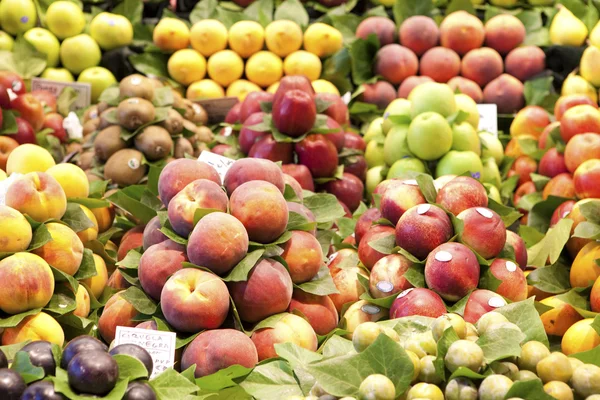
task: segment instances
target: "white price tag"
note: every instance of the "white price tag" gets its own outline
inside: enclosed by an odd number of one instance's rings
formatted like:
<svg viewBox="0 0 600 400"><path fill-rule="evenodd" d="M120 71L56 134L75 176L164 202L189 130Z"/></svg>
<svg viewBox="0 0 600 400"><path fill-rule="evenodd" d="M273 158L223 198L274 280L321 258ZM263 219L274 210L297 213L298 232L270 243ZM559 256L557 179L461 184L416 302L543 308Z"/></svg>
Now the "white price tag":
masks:
<svg viewBox="0 0 600 400"><path fill-rule="evenodd" d="M169 368L173 367L175 361L176 339L176 333L119 326L116 327L116 336L114 342L115 346L123 344L136 344L148 351L153 360L153 365L152 378Z"/></svg>
<svg viewBox="0 0 600 400"><path fill-rule="evenodd" d="M477 108L479 112L480 117L478 129L480 131L486 131L492 133L497 136L498 134L498 129L497 104L477 104Z"/></svg>
<svg viewBox="0 0 600 400"><path fill-rule="evenodd" d="M66 87L71 87L77 92L78 96L72 105L76 109L83 109L89 107L91 103L91 84L87 83L67 82L61 82L49 80L41 78L32 78L31 83L31 90L41 90L51 92L57 99Z"/></svg>
<svg viewBox="0 0 600 400"><path fill-rule="evenodd" d="M351 92L346 92L341 98L343 102L347 105L348 105L351 100Z"/></svg>
<svg viewBox="0 0 600 400"><path fill-rule="evenodd" d="M70 112L67 117L63 121L63 127L67 132L70 139L83 139L83 128L79 119L74 112Z"/></svg>
<svg viewBox="0 0 600 400"><path fill-rule="evenodd" d="M223 182L226 174L228 170L235 161L235 160L213 153L209 151L205 150L199 155L198 161L203 161L215 168L220 177L222 182Z"/></svg>

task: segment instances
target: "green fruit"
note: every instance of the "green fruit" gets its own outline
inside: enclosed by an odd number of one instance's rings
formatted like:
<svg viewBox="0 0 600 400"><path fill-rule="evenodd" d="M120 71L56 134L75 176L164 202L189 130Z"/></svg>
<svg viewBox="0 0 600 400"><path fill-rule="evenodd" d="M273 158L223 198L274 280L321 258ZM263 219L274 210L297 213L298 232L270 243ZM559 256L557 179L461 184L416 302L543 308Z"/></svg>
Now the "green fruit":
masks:
<svg viewBox="0 0 600 400"><path fill-rule="evenodd" d="M46 15L46 22L48 29L60 39L66 39L77 35L84 31L86 21L83 12L77 4L69 1L54 1L48 8Z"/></svg>
<svg viewBox="0 0 600 400"><path fill-rule="evenodd" d="M478 372L484 361L484 357L483 350L476 343L466 340L458 340L451 344L444 359L446 367L452 372L456 371L460 367L464 367L470 369L475 372Z"/></svg>
<svg viewBox="0 0 600 400"><path fill-rule="evenodd" d="M410 358L413 365L413 376L411 382L414 383L418 380L420 372L420 362L421 362L419 358L414 352L408 350L404 350L409 357Z"/></svg>
<svg viewBox="0 0 600 400"><path fill-rule="evenodd" d="M452 132L453 135L452 140L452 150L463 151L471 151L479 156L480 156L481 152L481 146L479 137L475 129L467 122L462 122L462 123L452 125Z"/></svg>
<svg viewBox="0 0 600 400"><path fill-rule="evenodd" d="M117 82L112 72L105 68L101 67L91 67L82 71L77 80L79 82L91 84L92 91L91 93L92 103L96 103L103 91Z"/></svg>
<svg viewBox="0 0 600 400"><path fill-rule="evenodd" d="M365 157L367 164L368 168L372 168L376 166L385 166L384 151L384 145L378 141L374 140L368 143L366 147L365 153Z"/></svg>
<svg viewBox="0 0 600 400"><path fill-rule="evenodd" d="M469 380L465 378L456 378L447 383L445 390L445 400L477 400L478 392L476 386Z"/></svg>
<svg viewBox="0 0 600 400"><path fill-rule="evenodd" d="M377 185L382 182L385 178L384 169L386 168L382 165L380 165L369 169L367 172L365 185L366 187L367 197L370 198Z"/></svg>
<svg viewBox="0 0 600 400"><path fill-rule="evenodd" d="M132 43L133 39L133 28L131 23L128 19L121 15L103 12L95 16L90 23L90 34L98 43L103 50L111 50L120 47L126 46Z"/></svg>
<svg viewBox="0 0 600 400"><path fill-rule="evenodd" d="M413 156L408 147L407 138L409 125L393 125L385 137L384 146L384 156L386 164L390 166L399 160L406 156Z"/></svg>
<svg viewBox="0 0 600 400"><path fill-rule="evenodd" d="M504 158L504 149L500 141L497 136L491 133L487 132L480 132L478 135L480 140L481 146L481 158L484 159L491 157L495 159L497 165L501 164Z"/></svg>
<svg viewBox="0 0 600 400"><path fill-rule="evenodd" d="M483 380L480 386L478 391L480 400L504 400L513 383L511 379L503 375L499 375L495 374L487 377Z"/></svg>
<svg viewBox="0 0 600 400"><path fill-rule="evenodd" d="M538 362L536 369L537 373L544 383L554 381L569 382L573 373L571 365L568 358L565 354L558 352L554 352Z"/></svg>
<svg viewBox="0 0 600 400"><path fill-rule="evenodd" d="M434 384L439 384L443 381L437 373L436 374L435 363L436 357L427 355L421 358L420 362L418 379L423 382Z"/></svg>
<svg viewBox="0 0 600 400"><path fill-rule="evenodd" d="M378 374L374 374L367 377L360 385L358 400L394 400L396 396L394 383L390 379L383 375Z"/></svg>
<svg viewBox="0 0 600 400"><path fill-rule="evenodd" d="M467 332L466 322L460 315L452 313L447 313L437 318L434 323L432 327L432 334L435 341L439 341L443 335L446 329L453 328L456 333L460 339L465 339Z"/></svg>
<svg viewBox="0 0 600 400"><path fill-rule="evenodd" d="M550 351L543 343L536 341L529 341L523 345L521 351L521 355L518 360L518 365L521 370L525 369L536 373L536 368L539 361L550 355Z"/></svg>
<svg viewBox="0 0 600 400"><path fill-rule="evenodd" d="M569 361L571 364L572 369L573 371L584 364L581 360L571 357L569 357Z"/></svg>
<svg viewBox="0 0 600 400"><path fill-rule="evenodd" d="M409 127L407 138L409 149L415 156L423 160L434 160L438 159L448 152L452 146L452 130L446 119L440 114L433 112L426 112L420 114L414 118ZM426 83L417 87L422 87Z"/></svg>
<svg viewBox="0 0 600 400"><path fill-rule="evenodd" d="M409 99L411 102L411 114L413 118L425 112L435 112L442 115L443 117L447 117L457 112L457 107L454 93L448 85L432 82L426 82L415 87L409 95Z"/></svg>
<svg viewBox="0 0 600 400"><path fill-rule="evenodd" d="M501 196L499 189L495 186L491 184L487 183L483 183L489 198L499 203L502 203Z"/></svg>
<svg viewBox="0 0 600 400"><path fill-rule="evenodd" d="M480 177L483 170L483 166L480 158L474 153L470 151L459 151L451 150L443 157L439 161L436 168L436 176L438 177L446 175L461 175L469 171L476 178Z"/></svg>
<svg viewBox="0 0 600 400"><path fill-rule="evenodd" d="M426 173L426 167L424 163L420 160L416 158L410 157L405 157L395 162L390 168L387 175L387 179L401 178L405 179L409 179L414 177L415 173Z"/></svg>
<svg viewBox="0 0 600 400"><path fill-rule="evenodd" d="M468 123L476 130L478 129L480 117L476 102L469 96L465 94L460 93L455 95L455 98L457 109L465 112L469 114L466 120L467 124Z"/></svg>
<svg viewBox="0 0 600 400"><path fill-rule="evenodd" d="M357 326L352 336L352 340L354 347L357 352L362 352L369 346L373 343L382 332L381 327L377 324L373 322L365 322Z"/></svg>
<svg viewBox="0 0 600 400"><path fill-rule="evenodd" d="M501 177L499 169L496 163L495 159L490 157L483 161L483 169L481 177L481 181L484 183L488 183L492 185L498 189L501 185Z"/></svg>
<svg viewBox="0 0 600 400"><path fill-rule="evenodd" d="M47 61L47 67L57 67L59 60L60 44L57 38L48 30L41 28L32 28L25 33L24 37L29 43L35 47L37 51L46 55Z"/></svg>
<svg viewBox="0 0 600 400"><path fill-rule="evenodd" d="M101 51L96 42L87 34L81 34L64 40L61 44L60 53L61 64L72 73L77 74L88 68L96 66L100 63L101 57Z"/></svg>
<svg viewBox="0 0 600 400"><path fill-rule="evenodd" d="M14 40L10 35L5 32L0 30L0 50L11 51L13 51L12 50L14 46Z"/></svg>
<svg viewBox="0 0 600 400"><path fill-rule="evenodd" d="M385 136L382 127L383 122L383 118L380 117L375 119L370 123L368 128L363 138L366 144L367 144L374 139L381 139Z"/></svg>
<svg viewBox="0 0 600 400"><path fill-rule="evenodd" d="M497 374L504 375L512 379L514 379L512 377L519 371L518 366L513 363L505 361L503 362L496 362L492 363L491 367L493 371Z"/></svg>
<svg viewBox="0 0 600 400"><path fill-rule="evenodd" d="M399 98L392 101L387 107L384 112L383 130L386 134L395 125L389 118L389 116L394 116L405 115L410 117L411 113L411 103L407 99L403 99Z"/></svg>
<svg viewBox="0 0 600 400"><path fill-rule="evenodd" d="M70 71L64 68L47 68L42 72L41 78L62 82L74 82L74 78Z"/></svg>
<svg viewBox="0 0 600 400"><path fill-rule="evenodd" d="M423 383L419 383L415 385L408 391L406 399L409 400L423 399L436 400L444 400L444 396L443 393L439 387L433 384Z"/></svg>
<svg viewBox="0 0 600 400"><path fill-rule="evenodd" d="M571 383L576 393L580 396L585 397L600 394L600 367L590 364L585 364L577 368L573 373Z"/></svg>
<svg viewBox="0 0 600 400"><path fill-rule="evenodd" d="M507 318L504 315L494 311L492 311L482 315L478 321L476 326L480 336L487 332L488 328L493 325L498 323L509 322Z"/></svg>
<svg viewBox="0 0 600 400"><path fill-rule="evenodd" d="M534 372L527 370L522 370L515 372L510 378L514 381L524 381L540 379Z"/></svg>
<svg viewBox="0 0 600 400"><path fill-rule="evenodd" d="M552 381L544 384L544 392L556 399L561 400L574 400L573 392L569 385L563 382L559 381Z"/></svg>
<svg viewBox="0 0 600 400"><path fill-rule="evenodd" d="M3 30L14 36L25 32L35 26L37 21L37 14L35 5L32 0L2 0L0 3L0 24Z"/></svg>

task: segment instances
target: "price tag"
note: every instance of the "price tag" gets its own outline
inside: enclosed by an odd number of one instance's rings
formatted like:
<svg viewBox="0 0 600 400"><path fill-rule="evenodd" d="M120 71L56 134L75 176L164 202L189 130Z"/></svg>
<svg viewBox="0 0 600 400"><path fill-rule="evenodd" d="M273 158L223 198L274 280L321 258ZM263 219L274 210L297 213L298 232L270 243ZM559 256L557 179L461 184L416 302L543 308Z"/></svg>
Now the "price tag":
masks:
<svg viewBox="0 0 600 400"><path fill-rule="evenodd" d="M223 182L226 174L228 170L235 161L235 160L205 150L199 155L198 161L203 161L215 168L220 177L222 182Z"/></svg>
<svg viewBox="0 0 600 400"><path fill-rule="evenodd" d="M63 82L54 81L41 78L32 78L31 83L31 90L41 90L49 92L58 98L65 87L72 87L77 93L78 95L73 104L74 109L83 109L89 107L91 103L91 85L87 83Z"/></svg>
<svg viewBox="0 0 600 400"><path fill-rule="evenodd" d="M477 104L477 108L479 112L480 117L478 129L480 131L485 131L498 135L498 128L497 105L495 104Z"/></svg>
<svg viewBox="0 0 600 400"><path fill-rule="evenodd" d="M351 100L351 92L346 92L341 98L343 102L347 105L348 105Z"/></svg>
<svg viewBox="0 0 600 400"><path fill-rule="evenodd" d="M153 360L153 369L151 379L169 368L173 367L175 361L176 339L176 333L119 326L116 327L116 337L114 341L115 346L123 344L136 344L148 351Z"/></svg>
<svg viewBox="0 0 600 400"><path fill-rule="evenodd" d="M70 139L83 139L83 128L79 119L74 112L70 112L67 117L63 121L63 127L67 132Z"/></svg>

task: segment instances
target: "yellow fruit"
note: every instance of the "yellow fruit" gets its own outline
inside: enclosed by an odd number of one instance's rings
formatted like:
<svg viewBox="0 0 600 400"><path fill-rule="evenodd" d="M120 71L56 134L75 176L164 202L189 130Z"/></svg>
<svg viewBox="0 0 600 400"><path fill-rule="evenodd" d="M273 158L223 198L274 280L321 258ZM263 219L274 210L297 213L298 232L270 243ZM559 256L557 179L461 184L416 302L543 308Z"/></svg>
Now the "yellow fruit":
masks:
<svg viewBox="0 0 600 400"><path fill-rule="evenodd" d="M18 173L25 174L31 172L44 172L56 164L51 154L45 149L43 147L32 144L22 144L13 150L10 154L7 161L6 171L8 175L16 172Z"/></svg>
<svg viewBox="0 0 600 400"><path fill-rule="evenodd" d="M562 7L553 19L549 29L550 41L554 45L577 46L583 45L588 35L588 30L585 24L574 15L570 10L565 7Z"/></svg>
<svg viewBox="0 0 600 400"><path fill-rule="evenodd" d="M224 24L217 20L211 19L205 19L207 20L202 20L193 25L190 31L190 41L192 48L199 52L206 57L208 57L218 51L223 50L227 47L228 35L227 29Z"/></svg>
<svg viewBox="0 0 600 400"><path fill-rule="evenodd" d="M153 43L163 51L174 51L187 48L190 41L190 32L187 26L183 21L173 18L162 18L153 30Z"/></svg>
<svg viewBox="0 0 600 400"><path fill-rule="evenodd" d="M169 59L168 64L168 71L171 78L181 84L186 86L196 81L203 79L206 73L206 61L203 55L197 51L192 49L184 49L176 51Z"/></svg>
<svg viewBox="0 0 600 400"><path fill-rule="evenodd" d="M595 89L587 80L580 76L576 75L572 73L564 80L561 92L561 96L566 96L572 94L582 94L588 96L593 102L597 103L598 99L598 95Z"/></svg>
<svg viewBox="0 0 600 400"><path fill-rule="evenodd" d="M595 331L591 325L594 320L593 318L588 318L577 322L568 329L564 335L561 344L561 349L564 354L569 355L593 349L595 347L600 345L600 335Z"/></svg>
<svg viewBox="0 0 600 400"><path fill-rule="evenodd" d="M580 287L584 288L594 284L595 280L600 276L600 266L596 264L596 260L600 257L600 243L595 241L587 244L581 249L573 261L570 273L570 282L572 287Z"/></svg>
<svg viewBox="0 0 600 400"><path fill-rule="evenodd" d="M222 50L212 55L208 60L207 67L208 74L210 78L219 84L226 87L241 77L244 71L244 64L242 59L238 54L231 50Z"/></svg>
<svg viewBox="0 0 600 400"><path fill-rule="evenodd" d="M105 261L101 257L96 254L93 254L94 262L97 274L97 275L86 279L81 282L86 285L91 290L87 291L94 295L95 298L99 298L102 294L107 285L108 279L108 273Z"/></svg>
<svg viewBox="0 0 600 400"><path fill-rule="evenodd" d="M0 181L5 180L7 177L6 172L4 170L0 170Z"/></svg>
<svg viewBox="0 0 600 400"><path fill-rule="evenodd" d="M326 57L336 52L342 48L343 42L342 34L338 30L331 26L323 23L314 23L307 28L304 35L304 49L320 57Z"/></svg>
<svg viewBox="0 0 600 400"><path fill-rule="evenodd" d="M265 39L267 48L272 52L281 57L284 57L298 50L302 47L303 36L301 27L295 22L288 20L278 20L270 23L265 29Z"/></svg>
<svg viewBox="0 0 600 400"><path fill-rule="evenodd" d="M284 72L287 75L305 75L309 80L313 81L319 79L322 68L321 60L314 54L304 50L300 50L290 54L285 58L283 66Z"/></svg>
<svg viewBox="0 0 600 400"><path fill-rule="evenodd" d="M89 191L89 182L87 176L83 170L75 164L66 163L62 163L51 167L46 172L57 180L63 189L67 198L75 198L77 197L84 198L88 197Z"/></svg>
<svg viewBox="0 0 600 400"><path fill-rule="evenodd" d="M319 79L312 82L312 86L316 93L328 93L335 94L339 96L341 94L340 93L336 86L334 85L330 82L322 79Z"/></svg>
<svg viewBox="0 0 600 400"><path fill-rule="evenodd" d="M588 46L584 52L580 61L580 72L581 76L593 85L597 87L600 86L600 74L598 70L598 66L600 63L600 48L593 46Z"/></svg>
<svg viewBox="0 0 600 400"><path fill-rule="evenodd" d="M262 87L266 87L280 80L283 74L283 64L280 58L276 55L268 51L259 51L253 55L247 60L245 70L247 78L252 82Z"/></svg>
<svg viewBox="0 0 600 400"><path fill-rule="evenodd" d="M192 100L198 99L215 98L220 98L225 96L225 91L219 84L214 81L210 79L205 79L192 83L187 89L186 98Z"/></svg>
<svg viewBox="0 0 600 400"><path fill-rule="evenodd" d="M590 33L589 38L589 43L594 46L600 47L600 20L594 27Z"/></svg>
<svg viewBox="0 0 600 400"><path fill-rule="evenodd" d="M270 93L275 94L279 86L279 82L275 82L266 89L267 92Z"/></svg>
<svg viewBox="0 0 600 400"><path fill-rule="evenodd" d="M82 205L79 205L81 209L89 220L92 222L93 226L78 232L77 231L77 235L83 243L93 240L97 239L99 229L97 220L95 216L90 209Z"/></svg>
<svg viewBox="0 0 600 400"><path fill-rule="evenodd" d="M548 306L553 307L553 309L543 313L540 317L544 326L546 333L550 335L563 336L565 333L573 324L582 319L579 313L569 304L561 300L557 296L552 296L541 300L541 303Z"/></svg>
<svg viewBox="0 0 600 400"><path fill-rule="evenodd" d="M258 22L252 21L240 21L231 26L229 33L229 44L230 48L242 57L247 58L262 49L264 44L264 29Z"/></svg>
<svg viewBox="0 0 600 400"><path fill-rule="evenodd" d="M248 93L252 92L261 91L261 88L255 84L246 80L240 79L230 84L226 91L226 97L238 97L239 100L242 101L244 100Z"/></svg>

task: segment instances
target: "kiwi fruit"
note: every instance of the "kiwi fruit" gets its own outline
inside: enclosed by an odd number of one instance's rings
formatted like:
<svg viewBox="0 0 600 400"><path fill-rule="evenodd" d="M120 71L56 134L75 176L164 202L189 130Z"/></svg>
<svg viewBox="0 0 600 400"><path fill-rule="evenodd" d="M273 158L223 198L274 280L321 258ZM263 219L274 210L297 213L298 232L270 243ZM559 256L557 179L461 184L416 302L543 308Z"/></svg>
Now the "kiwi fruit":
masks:
<svg viewBox="0 0 600 400"><path fill-rule="evenodd" d="M134 97L121 101L117 109L117 119L120 125L126 129L133 131L144 125L153 121L155 117L155 109L152 103L142 98Z"/></svg>
<svg viewBox="0 0 600 400"><path fill-rule="evenodd" d="M103 112L109 108L110 108L110 105L106 102L99 102L96 106L97 111L98 115L102 114Z"/></svg>
<svg viewBox="0 0 600 400"><path fill-rule="evenodd" d="M192 155L194 154L194 150L192 145L189 140L183 137L180 137L176 139L174 149L174 157L177 158L185 158L186 153L187 154Z"/></svg>
<svg viewBox="0 0 600 400"><path fill-rule="evenodd" d="M87 177L89 182L96 181L101 181L102 179L102 178L94 173L90 170L89 169L85 171L85 173Z"/></svg>
<svg viewBox="0 0 600 400"><path fill-rule="evenodd" d="M84 124L89 121L98 118L100 114L98 111L98 109L97 105L93 105L88 108L85 112L83 116L83 120Z"/></svg>
<svg viewBox="0 0 600 400"><path fill-rule="evenodd" d="M101 120L97 117L98 118L90 119L84 123L83 128L83 135L85 136L92 133L97 130L99 125L100 125Z"/></svg>
<svg viewBox="0 0 600 400"><path fill-rule="evenodd" d="M183 130L183 118L180 113L175 110L176 109L169 109L167 119L159 125L166 129L171 135L175 135L180 134Z"/></svg>
<svg viewBox="0 0 600 400"><path fill-rule="evenodd" d="M154 94L155 84L148 78L139 74L134 74L128 76L121 80L119 85L120 95L121 98L141 98L152 101Z"/></svg>
<svg viewBox="0 0 600 400"><path fill-rule="evenodd" d="M198 104L192 102L192 109L193 113L189 119L188 117L188 119L198 125L206 125L208 122L208 115L204 108Z"/></svg>
<svg viewBox="0 0 600 400"><path fill-rule="evenodd" d="M86 151L80 154L76 162L76 163L80 168L84 170L88 169L92 167L94 163L95 152L92 150L88 151Z"/></svg>
<svg viewBox="0 0 600 400"><path fill-rule="evenodd" d="M105 162L116 152L127 147L126 142L121 137L121 127L117 125L113 125L99 132L94 141L94 149L97 158L101 161Z"/></svg>
<svg viewBox="0 0 600 400"><path fill-rule="evenodd" d="M104 171L104 178L113 182L121 186L126 186L136 184L146 175L146 166L143 162L143 155L140 151L133 149L121 149L112 155L105 164Z"/></svg>
<svg viewBox="0 0 600 400"><path fill-rule="evenodd" d="M83 146L81 143L77 142L72 142L68 144L67 145L65 149L66 154L69 154L74 152L81 153L83 150Z"/></svg>
<svg viewBox="0 0 600 400"><path fill-rule="evenodd" d="M159 89L164 87L164 85L162 81L160 79L156 78L148 78L152 84L154 88L155 89Z"/></svg>
<svg viewBox="0 0 600 400"><path fill-rule="evenodd" d="M211 142L214 138L214 135L212 131L208 127L204 126L201 126L196 128L196 137L198 142L207 143Z"/></svg>
<svg viewBox="0 0 600 400"><path fill-rule="evenodd" d="M153 125L145 128L135 137L135 147L143 153L147 159L153 161L162 159L169 155L173 149L173 141L168 131L160 126Z"/></svg>
<svg viewBox="0 0 600 400"><path fill-rule="evenodd" d="M194 152L194 157L198 158L203 151L211 151L206 143L199 143L195 149Z"/></svg>
<svg viewBox="0 0 600 400"><path fill-rule="evenodd" d="M116 124L113 121L109 120L108 116L113 114L117 112L117 108L113 107L110 107L102 112L100 115L100 121L97 127L97 129L101 130L105 128ZM114 114L113 117L114 119Z"/></svg>

